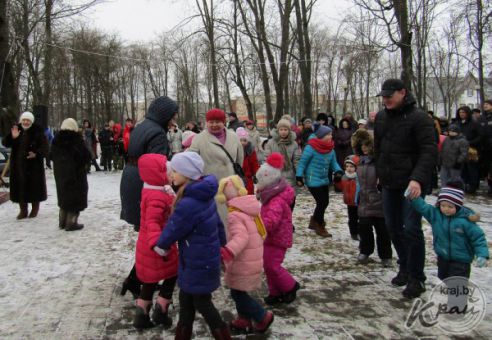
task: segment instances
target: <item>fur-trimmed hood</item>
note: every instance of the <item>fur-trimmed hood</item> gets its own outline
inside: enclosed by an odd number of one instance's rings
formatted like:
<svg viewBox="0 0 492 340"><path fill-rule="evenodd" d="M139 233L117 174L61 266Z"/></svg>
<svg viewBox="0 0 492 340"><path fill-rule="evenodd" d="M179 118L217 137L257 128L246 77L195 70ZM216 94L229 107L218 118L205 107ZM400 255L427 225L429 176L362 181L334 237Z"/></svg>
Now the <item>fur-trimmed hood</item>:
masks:
<svg viewBox="0 0 492 340"><path fill-rule="evenodd" d="M372 135L366 130L364 129L358 129L352 136L351 142L353 150L356 155L363 155L361 148L362 145L366 145L370 146L371 152L368 154L373 155L374 149L374 143Z"/></svg>

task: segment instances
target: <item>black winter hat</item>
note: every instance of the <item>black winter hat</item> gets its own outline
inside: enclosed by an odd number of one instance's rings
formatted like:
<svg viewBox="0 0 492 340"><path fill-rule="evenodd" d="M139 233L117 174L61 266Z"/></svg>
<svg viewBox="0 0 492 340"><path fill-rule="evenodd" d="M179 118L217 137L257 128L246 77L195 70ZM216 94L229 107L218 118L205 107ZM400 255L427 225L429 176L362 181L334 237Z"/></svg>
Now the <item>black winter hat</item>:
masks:
<svg viewBox="0 0 492 340"><path fill-rule="evenodd" d="M383 82L381 90L377 95L378 96L389 96L393 95L394 92L399 90L406 89L406 87L403 82L399 79L388 79Z"/></svg>
<svg viewBox="0 0 492 340"><path fill-rule="evenodd" d="M448 131L459 133L461 132L461 129L459 125L455 124L451 124L448 128Z"/></svg>
<svg viewBox="0 0 492 340"><path fill-rule="evenodd" d="M234 112L230 112L226 114L229 116L231 116L237 119L238 118L236 113Z"/></svg>
<svg viewBox="0 0 492 340"><path fill-rule="evenodd" d="M173 117L178 112L179 108L176 102L170 98L166 96L162 96L153 100L149 106L146 117L156 122L166 130L167 130L167 124Z"/></svg>

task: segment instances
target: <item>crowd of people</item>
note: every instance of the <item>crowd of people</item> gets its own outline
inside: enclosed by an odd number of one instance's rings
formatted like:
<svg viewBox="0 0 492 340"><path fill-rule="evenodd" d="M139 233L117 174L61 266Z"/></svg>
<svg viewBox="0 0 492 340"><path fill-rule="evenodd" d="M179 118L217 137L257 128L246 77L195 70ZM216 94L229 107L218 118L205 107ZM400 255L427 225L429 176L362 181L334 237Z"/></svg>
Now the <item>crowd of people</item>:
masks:
<svg viewBox="0 0 492 340"><path fill-rule="evenodd" d="M161 325L168 329L172 324L169 311L176 282L179 287L179 318L176 329L176 339L191 339L196 310L202 314L215 339L230 339L230 331L265 333L274 321L274 315L248 293L260 287L262 272L267 277L268 293L263 302L268 306L288 304L295 300L301 284L283 265L286 252L292 247L295 228L292 218L297 195L305 186L315 201L308 225L319 237L330 238L330 221L324 218L329 205L330 187L342 193L347 209L348 231L359 247L358 263L365 265L376 248L383 267L392 268L392 245L396 251L398 271L391 284L403 287L402 295L410 299L418 297L425 291L425 244L421 221L423 216L431 223L440 280L455 275L469 278L471 269L470 263L475 260L478 266L486 265L489 255L486 240L475 213L464 205L465 194L476 194L481 179L486 178L489 189L487 194L492 197L492 100L485 101L482 114L465 106L459 108L455 119L446 124L418 108L415 99L400 79L389 79L384 82L380 94L384 108L357 122L349 113L337 123L334 116L321 113L313 120L306 116L297 124L291 115L285 115L270 129L268 138L262 138L253 121L240 121L236 115L214 107L206 113L203 131L195 122L188 122L182 132L176 121L179 107L170 97L157 97L149 106L144 120L135 126L132 120L127 120L123 133L120 125L109 121L97 137L89 121L84 121L82 131L72 118L66 119L52 141L51 151L59 205L59 227L68 231L84 228L78 221L79 213L87 207L87 175L92 164L98 169L94 145L99 141L102 153L100 162L104 170L123 169L120 186L121 218L138 230L135 264L123 283L121 294L130 291L136 299L134 326L139 329ZM48 156L48 143L41 130L35 126L33 115L26 111L3 142L12 148L11 200L20 204L19 219L37 216L40 202L46 199L43 158ZM225 271L225 282L236 306L237 317L227 326L212 302L212 294L220 285L221 270ZM425 203L425 197L438 187L439 176L441 189L435 207ZM32 203L31 214L27 210L27 203ZM157 289L158 297L153 304L153 295Z"/></svg>

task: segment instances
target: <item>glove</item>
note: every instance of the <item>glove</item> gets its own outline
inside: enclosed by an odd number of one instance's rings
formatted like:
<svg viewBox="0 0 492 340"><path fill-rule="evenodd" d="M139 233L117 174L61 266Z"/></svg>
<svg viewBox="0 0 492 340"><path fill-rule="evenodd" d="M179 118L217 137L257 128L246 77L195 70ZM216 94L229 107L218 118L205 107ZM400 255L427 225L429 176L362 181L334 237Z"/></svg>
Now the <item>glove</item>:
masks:
<svg viewBox="0 0 492 340"><path fill-rule="evenodd" d="M343 174L344 173L339 171L335 173L334 176L334 181L335 183L339 183L342 180Z"/></svg>
<svg viewBox="0 0 492 340"><path fill-rule="evenodd" d="M462 169L462 163L456 163L453 167L453 169L458 170Z"/></svg>
<svg viewBox="0 0 492 340"><path fill-rule="evenodd" d="M296 181L297 185L301 187L305 185L304 184L303 177L296 177Z"/></svg>
<svg viewBox="0 0 492 340"><path fill-rule="evenodd" d="M476 263L477 267L481 267L480 268L488 266L487 265L487 259L483 257L478 257L476 261Z"/></svg>
<svg viewBox="0 0 492 340"><path fill-rule="evenodd" d="M225 246L223 247L220 248L221 259L224 265L228 265L234 259L234 255L230 249Z"/></svg>
<svg viewBox="0 0 492 340"><path fill-rule="evenodd" d="M153 249L159 256L165 257L168 253L170 251L157 247L159 246L154 246Z"/></svg>

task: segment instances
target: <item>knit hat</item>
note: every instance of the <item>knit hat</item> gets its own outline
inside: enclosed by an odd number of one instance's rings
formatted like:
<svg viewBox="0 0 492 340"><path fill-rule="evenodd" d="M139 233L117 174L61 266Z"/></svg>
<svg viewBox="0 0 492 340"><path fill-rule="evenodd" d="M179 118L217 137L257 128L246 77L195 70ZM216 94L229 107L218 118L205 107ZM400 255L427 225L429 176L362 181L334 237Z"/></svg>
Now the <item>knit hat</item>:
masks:
<svg viewBox="0 0 492 340"><path fill-rule="evenodd" d="M367 124L367 120L362 118L358 120L358 125L365 125Z"/></svg>
<svg viewBox="0 0 492 340"><path fill-rule="evenodd" d="M182 133L182 145L184 148L188 148L190 147L194 137L196 136L196 133L190 130L187 130Z"/></svg>
<svg viewBox="0 0 492 340"><path fill-rule="evenodd" d="M240 127L236 129L236 135L237 135L239 139L249 139L249 135L247 131L244 128Z"/></svg>
<svg viewBox="0 0 492 340"><path fill-rule="evenodd" d="M206 121L216 120L221 121L225 123L226 117L225 112L222 110L217 108L213 108L207 112L206 115Z"/></svg>
<svg viewBox="0 0 492 340"><path fill-rule="evenodd" d="M71 131L78 132L79 129L78 124L73 118L66 118L62 123L60 129L62 130L66 130Z"/></svg>
<svg viewBox="0 0 492 340"><path fill-rule="evenodd" d="M436 205L443 201L446 201L455 205L459 207L463 207L464 194L463 190L454 187L448 186L444 187L443 187L438 196L438 198L436 202Z"/></svg>
<svg viewBox="0 0 492 340"><path fill-rule="evenodd" d="M204 166L203 160L200 155L194 152L183 152L174 155L171 160L170 165L169 165L172 170L177 172L190 179L196 180L203 176Z"/></svg>
<svg viewBox="0 0 492 340"><path fill-rule="evenodd" d="M291 127L291 123L290 120L284 119L280 119L277 124L277 129L280 129L282 127L288 128L290 131Z"/></svg>
<svg viewBox="0 0 492 340"><path fill-rule="evenodd" d="M346 157L344 161L344 164L352 164L356 169L359 163L360 159L357 155L356 155L350 155Z"/></svg>
<svg viewBox="0 0 492 340"><path fill-rule="evenodd" d="M28 120L32 122L30 123L34 123L35 119L34 115L31 112L27 111L22 113L19 119L19 123L21 123L23 119L27 119Z"/></svg>
<svg viewBox="0 0 492 340"><path fill-rule="evenodd" d="M323 125L322 125L316 130L315 134L318 139L322 139L323 138L327 135L332 133L332 129L330 127Z"/></svg>
<svg viewBox="0 0 492 340"><path fill-rule="evenodd" d="M302 121L303 125L305 123L312 123L312 120L309 118L307 118Z"/></svg>
<svg viewBox="0 0 492 340"><path fill-rule="evenodd" d="M461 129L459 125L455 124L451 124L448 128L449 133L450 132L454 132L459 133L461 132Z"/></svg>
<svg viewBox="0 0 492 340"><path fill-rule="evenodd" d="M235 197L244 196L248 194L248 192L244 186L244 183L239 176L233 175L220 180L217 195L217 199L219 203L224 203Z"/></svg>
<svg viewBox="0 0 492 340"><path fill-rule="evenodd" d="M275 183L282 178L281 172L283 167L284 161L283 156L279 153L273 153L269 156L268 156L265 163L261 165L260 169L257 171L256 176L258 182L257 185L259 189L261 189L274 183Z"/></svg>

